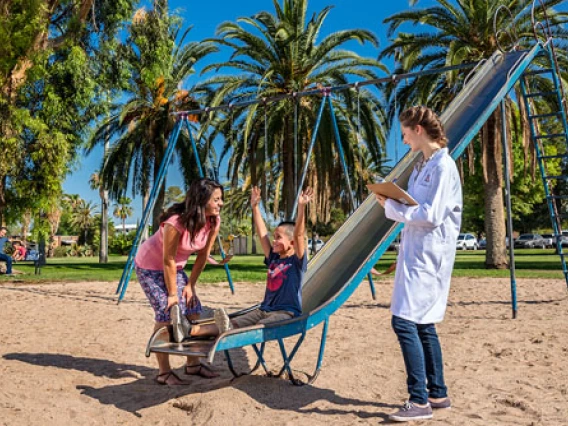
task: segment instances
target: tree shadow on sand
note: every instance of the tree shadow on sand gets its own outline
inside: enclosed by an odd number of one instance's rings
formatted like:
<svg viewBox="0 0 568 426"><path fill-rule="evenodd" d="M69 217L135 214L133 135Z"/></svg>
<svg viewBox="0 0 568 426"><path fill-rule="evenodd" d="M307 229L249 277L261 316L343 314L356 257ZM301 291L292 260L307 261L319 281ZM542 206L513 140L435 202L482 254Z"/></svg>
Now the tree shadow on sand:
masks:
<svg viewBox="0 0 568 426"><path fill-rule="evenodd" d="M292 385L286 380L270 378L260 375L243 376L235 380L225 365L224 356L218 356L213 366L221 376L213 379L205 379L194 376L183 376L182 371L177 373L188 382L188 386L159 386L154 381L156 369L133 364L121 364L110 360L80 357L62 354L38 353L10 353L2 356L5 360L18 361L42 367L51 367L86 372L98 377L122 381L97 388L84 385L76 385L82 394L97 400L103 405L112 405L119 409L133 414L138 417L142 417L140 411L182 397L210 392L225 387L231 386L271 409L297 412L307 414L311 413L329 415L351 414L361 418L376 417L386 419L386 414L375 412L376 408L394 408L394 406L377 402L342 397L333 390L316 387L312 385L298 387ZM237 371L244 371L250 368L247 353L242 349L231 350L231 357ZM317 401L324 401L333 406L328 408L309 407ZM376 407L371 412L363 411L362 407ZM122 382L128 378L136 379L127 383ZM274 394L282 397L275 398Z"/></svg>

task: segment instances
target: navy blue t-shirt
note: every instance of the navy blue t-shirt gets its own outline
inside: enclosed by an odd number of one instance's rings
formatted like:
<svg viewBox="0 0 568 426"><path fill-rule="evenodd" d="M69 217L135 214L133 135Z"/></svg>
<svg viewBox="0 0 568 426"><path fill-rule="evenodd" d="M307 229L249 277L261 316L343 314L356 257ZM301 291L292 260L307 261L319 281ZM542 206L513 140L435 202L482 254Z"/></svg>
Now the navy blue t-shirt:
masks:
<svg viewBox="0 0 568 426"><path fill-rule="evenodd" d="M266 293L260 309L264 311L278 311L282 310L290 312L297 316L302 314L302 294L301 287L303 276L307 269L307 256L305 251L303 258L299 259L295 254L286 258L282 258L271 250L269 256L265 259L265 263L268 267Z"/></svg>

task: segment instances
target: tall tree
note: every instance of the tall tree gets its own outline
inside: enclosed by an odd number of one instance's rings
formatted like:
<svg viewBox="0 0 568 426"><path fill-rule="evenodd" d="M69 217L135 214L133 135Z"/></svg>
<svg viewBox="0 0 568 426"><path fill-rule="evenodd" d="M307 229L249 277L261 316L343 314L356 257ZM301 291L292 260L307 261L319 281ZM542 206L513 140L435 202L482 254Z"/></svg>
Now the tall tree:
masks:
<svg viewBox="0 0 568 426"><path fill-rule="evenodd" d="M87 244L88 238L88 234L89 230L93 224L95 207L92 202L80 199L77 204L71 215L71 221L72 225L78 228L82 233L82 237L79 243Z"/></svg>
<svg viewBox="0 0 568 426"><path fill-rule="evenodd" d="M113 212L113 216L117 218L121 219L122 223L123 231L123 235L126 235L126 219L133 215L133 210L131 206L132 200L129 198L124 196L119 198L118 202L116 204Z"/></svg>
<svg viewBox="0 0 568 426"><path fill-rule="evenodd" d="M489 57L498 49L498 40L494 33L494 17L501 6L507 6L513 15L513 21L508 13L497 14L497 25L499 29L511 28L515 24L521 47L528 47L534 43L531 15L531 2L516 0L497 0L493 1L479 0L435 0L435 6L419 9L413 9L390 16L384 22L389 24L388 34L392 37L403 24L420 25L420 32L410 33L399 31L379 57L394 57L399 66L395 73L436 68L468 62L476 62ZM485 228L487 240L486 267L491 268L504 268L508 265L505 242L505 221L503 203L503 179L500 112L496 110L482 128L478 139L481 144ZM463 80L463 72L456 71L450 73L421 77L412 83L398 88L392 96L402 108L415 104L425 104L440 112L455 96L455 86ZM560 4L562 0L543 0L544 5L552 21L552 29L557 37L557 48L562 71L566 70L566 48L567 34L563 26L568 14L555 12L554 7ZM523 143L529 145L530 141L525 132ZM532 163L527 157L526 165ZM510 122L515 120L509 115ZM542 19L542 14L536 17Z"/></svg>
<svg viewBox="0 0 568 426"><path fill-rule="evenodd" d="M364 58L344 47L351 42L378 44L375 35L369 31L358 29L339 31L320 38L324 28L324 23L332 8L327 7L309 17L307 0L273 0L274 13L261 12L251 17L240 18L235 22L225 22L218 27L216 42L232 51L230 60L205 67L204 71L228 69L237 73L212 77L204 83L209 87L212 105L287 95L319 87L340 85L356 79L374 79L383 67L376 59ZM321 93L314 96L290 99L267 105L255 104L244 107L234 107L227 113L217 113L210 139L222 132L226 142L222 155L230 154L228 177L234 186L245 175L250 177L252 185L261 185L264 201L269 193L279 200L272 205L289 218L292 212L300 173L316 119L319 104L323 100ZM357 118L357 93L351 89L332 94L343 145L353 174L361 169L355 167L354 153L359 142L356 136ZM320 187L315 189L322 194L326 185L331 186L338 160L331 120L327 111L323 119L314 153L318 160L312 159L311 174L317 174ZM380 123L380 101L374 92L361 89L360 105L361 133L374 162L379 163L383 160L381 147L385 139ZM283 179L275 179L280 174Z"/></svg>
<svg viewBox="0 0 568 426"><path fill-rule="evenodd" d="M90 140L88 153L96 146L105 142L105 138L110 137L113 141L108 154L103 161L101 176L111 198L118 199L126 193L128 182L132 182L132 194L146 197L153 180L157 178L168 140L177 118L171 113L181 110L193 109L198 106L190 91L182 89L183 84L194 71L194 64L218 49L210 42L186 42L190 28L182 32L182 22L178 16L169 14L166 0L156 0L154 4L154 10L148 11L143 8L136 11L128 30L125 41L119 46L120 70L130 76L118 102L111 106L110 116L103 119ZM187 181L198 176L195 164L191 157L191 147L187 133L181 133L176 147L183 173ZM153 212L153 230L158 229L160 215L163 209L165 189L162 185Z"/></svg>
<svg viewBox="0 0 568 426"><path fill-rule="evenodd" d="M90 189L94 190L98 190L101 201L100 230L99 249L99 263L108 263L108 195L103 186L99 173L95 172L90 176L89 183Z"/></svg>
<svg viewBox="0 0 568 426"><path fill-rule="evenodd" d="M90 121L98 114L100 87L107 84L108 57L113 48L114 38L122 22L131 11L133 0L110 1L74 0L14 0L0 4L0 132L0 152L5 159L0 166L0 215L14 216L10 210L23 208L30 209L36 214L39 210L48 211L61 194L61 184L81 145Z"/></svg>

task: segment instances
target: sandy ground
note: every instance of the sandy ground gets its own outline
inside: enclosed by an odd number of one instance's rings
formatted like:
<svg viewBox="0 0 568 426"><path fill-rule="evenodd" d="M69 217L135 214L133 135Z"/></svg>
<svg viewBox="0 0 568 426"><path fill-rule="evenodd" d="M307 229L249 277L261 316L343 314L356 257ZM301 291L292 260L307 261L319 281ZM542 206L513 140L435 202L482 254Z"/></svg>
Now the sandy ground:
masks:
<svg viewBox="0 0 568 426"><path fill-rule="evenodd" d="M397 341L391 329L388 308L392 279L377 283L378 301L372 301L368 285L362 285L348 302L332 317L322 373L313 386L295 387L284 380L265 377L260 372L233 380L222 355L216 357L214 367L222 375L213 381L187 375L189 385L182 387L157 386L153 380L156 373L154 359L144 357L144 348L152 330L153 313L138 285L131 283L126 300L118 307L114 297L115 283L83 283L28 285L5 282L0 285L0 425L132 424L137 425L242 425L261 424L284 425L341 425L389 423L387 417L406 397L404 367ZM435 413L434 419L423 424L458 425L568 425L568 299L565 282L558 280L518 280L519 314L516 320L511 319L508 279L454 279L446 321L438 327L444 350L447 382L454 408ZM262 299L263 285L236 284L237 294L232 296L226 286L205 286L200 289L201 300L208 306L223 306L230 311L249 306ZM293 365L295 370L311 372L315 364L321 335L319 327L310 332ZM245 368L252 360L252 350L234 350L237 368ZM271 343L267 350L268 365L277 370L279 355L277 344ZM173 363L181 374L183 358L175 357Z"/></svg>

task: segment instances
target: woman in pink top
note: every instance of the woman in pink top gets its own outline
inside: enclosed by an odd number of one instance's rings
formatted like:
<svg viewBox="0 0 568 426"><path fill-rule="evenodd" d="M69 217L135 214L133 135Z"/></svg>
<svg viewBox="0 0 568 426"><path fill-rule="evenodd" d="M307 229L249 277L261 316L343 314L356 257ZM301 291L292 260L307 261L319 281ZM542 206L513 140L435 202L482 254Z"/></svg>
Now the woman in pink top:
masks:
<svg viewBox="0 0 568 426"><path fill-rule="evenodd" d="M220 210L223 205L223 187L216 182L208 179L201 179L192 183L183 202L175 204L165 211L160 219L160 229L142 244L135 259L135 268L138 279L155 312L155 330L171 323L170 308L175 305L179 305L181 313L188 317L197 318L203 309L196 293L196 283L206 263L220 227ZM159 384L168 385L186 384L171 369L168 354L157 354L159 373L156 380ZM197 358L189 358L184 370L186 374L199 375L210 378L218 376L201 364ZM197 252L197 258L188 278L183 269L190 255Z"/></svg>

